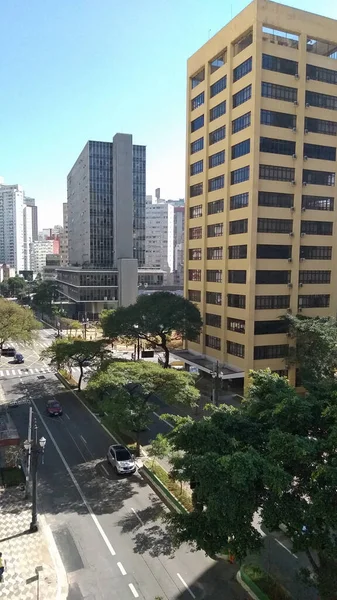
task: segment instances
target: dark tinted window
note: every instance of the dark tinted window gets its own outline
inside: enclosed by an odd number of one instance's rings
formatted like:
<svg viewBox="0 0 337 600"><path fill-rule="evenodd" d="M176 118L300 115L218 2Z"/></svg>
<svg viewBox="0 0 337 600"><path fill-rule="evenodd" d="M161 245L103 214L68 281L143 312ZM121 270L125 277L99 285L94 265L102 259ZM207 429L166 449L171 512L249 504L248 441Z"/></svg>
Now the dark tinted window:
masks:
<svg viewBox="0 0 337 600"><path fill-rule="evenodd" d="M191 132L193 132L203 127L204 123L204 115L202 115L191 121Z"/></svg>
<svg viewBox="0 0 337 600"><path fill-rule="evenodd" d="M295 154L296 144L294 141L290 141L264 137L260 137L260 152L274 153L276 154L291 155Z"/></svg>
<svg viewBox="0 0 337 600"><path fill-rule="evenodd" d="M190 144L190 153L193 154L203 149L204 145L204 138L202 137L195 141Z"/></svg>
<svg viewBox="0 0 337 600"><path fill-rule="evenodd" d="M284 270L256 270L256 284L270 284L274 285L281 284L287 284L290 282L291 272Z"/></svg>
<svg viewBox="0 0 337 600"><path fill-rule="evenodd" d="M192 111L197 108L203 104L204 104L204 92L203 92L191 100L191 109Z"/></svg>
<svg viewBox="0 0 337 600"><path fill-rule="evenodd" d="M206 346L217 350L221 350L221 339L217 337L208 335L206 333L205 340L205 344Z"/></svg>
<svg viewBox="0 0 337 600"><path fill-rule="evenodd" d="M215 224L209 225L207 227L207 237L215 237L222 236L223 234L223 223L217 223L219 224Z"/></svg>
<svg viewBox="0 0 337 600"><path fill-rule="evenodd" d="M225 138L226 134L226 127L224 126L221 127L209 133L209 144L211 145L220 141Z"/></svg>
<svg viewBox="0 0 337 600"><path fill-rule="evenodd" d="M248 206L249 195L247 191L246 193L238 194L230 197L230 210L238 209L244 207Z"/></svg>
<svg viewBox="0 0 337 600"><path fill-rule="evenodd" d="M310 132L313 132L323 134L337 136L337 122L326 120L312 118L306 117L305 120L305 129Z"/></svg>
<svg viewBox="0 0 337 600"><path fill-rule="evenodd" d="M231 159L235 159L249 153L250 151L250 138L232 146L231 151Z"/></svg>
<svg viewBox="0 0 337 600"><path fill-rule="evenodd" d="M191 281L201 281L201 270L199 269L189 269L188 274L188 279Z"/></svg>
<svg viewBox="0 0 337 600"><path fill-rule="evenodd" d="M211 282L222 283L222 270L207 270L206 273L206 278L207 282Z"/></svg>
<svg viewBox="0 0 337 600"><path fill-rule="evenodd" d="M219 176L208 180L208 190L209 192L224 188L224 175L221 175Z"/></svg>
<svg viewBox="0 0 337 600"><path fill-rule="evenodd" d="M223 248L221 247L208 247L207 250L207 259L210 260L221 260L223 257Z"/></svg>
<svg viewBox="0 0 337 600"><path fill-rule="evenodd" d="M303 152L305 157L306 156L309 158L314 158L324 160L336 161L336 149L335 147L312 144L305 143Z"/></svg>
<svg viewBox="0 0 337 600"><path fill-rule="evenodd" d="M296 115L273 111L261 109L261 116L260 120L261 124L278 127L285 128L296 128Z"/></svg>
<svg viewBox="0 0 337 600"><path fill-rule="evenodd" d="M270 165L260 165L259 170L259 175L260 179L276 180L281 181L293 181L295 176L295 168L289 168L285 167Z"/></svg>
<svg viewBox="0 0 337 600"><path fill-rule="evenodd" d="M289 327L287 322L283 320L279 319L280 320L264 321L255 321L254 326L254 335L261 335L274 334L287 333Z"/></svg>
<svg viewBox="0 0 337 600"><path fill-rule="evenodd" d="M278 259L284 259L291 258L292 246L290 245L277 245L257 244L257 258Z"/></svg>
<svg viewBox="0 0 337 600"><path fill-rule="evenodd" d="M306 90L306 101L309 105L332 110L337 110L337 97L335 96L329 95L313 92Z"/></svg>
<svg viewBox="0 0 337 600"><path fill-rule="evenodd" d="M315 260L331 260L332 256L332 246L300 246L300 258Z"/></svg>
<svg viewBox="0 0 337 600"><path fill-rule="evenodd" d="M188 299L192 302L201 302L201 291L197 290L188 290Z"/></svg>
<svg viewBox="0 0 337 600"><path fill-rule="evenodd" d="M324 221L301 221L301 233L309 234L314 235L333 235L333 223Z"/></svg>
<svg viewBox="0 0 337 600"><path fill-rule="evenodd" d="M126 450L117 450L116 453L116 457L117 461L126 461L131 459L131 455L130 452L125 449Z"/></svg>
<svg viewBox="0 0 337 600"><path fill-rule="evenodd" d="M318 185L335 186L335 173L333 172L307 170L303 169L303 182L314 185Z"/></svg>
<svg viewBox="0 0 337 600"><path fill-rule="evenodd" d="M210 110L210 121L212 121L220 117L226 113L226 101L223 101L211 109Z"/></svg>
<svg viewBox="0 0 337 600"><path fill-rule="evenodd" d="M261 89L261 95L264 97L291 102L297 102L297 88L289 87L271 83L266 82L262 82Z"/></svg>
<svg viewBox="0 0 337 600"><path fill-rule="evenodd" d="M251 57L242 63L237 67L233 69L233 82L235 82L243 77L247 74L252 71L252 57Z"/></svg>
<svg viewBox="0 0 337 600"><path fill-rule="evenodd" d="M255 296L255 309L257 310L278 309L282 308L283 309L289 308L290 304L290 295L272 295L268 296Z"/></svg>
<svg viewBox="0 0 337 600"><path fill-rule="evenodd" d="M202 256L202 253L201 248L192 248L194 249L189 249L189 259L192 260L201 260Z"/></svg>
<svg viewBox="0 0 337 600"><path fill-rule="evenodd" d="M241 344L235 342L229 341L227 341L227 353L236 356L243 358L244 358L245 352L245 346Z"/></svg>
<svg viewBox="0 0 337 600"><path fill-rule="evenodd" d="M250 171L250 167L246 166L231 172L231 183L232 185L245 181L249 180Z"/></svg>
<svg viewBox="0 0 337 600"><path fill-rule="evenodd" d="M210 95L211 99L213 97L222 91L226 88L227 78L228 77L224 76L223 77L210 86Z"/></svg>
<svg viewBox="0 0 337 600"><path fill-rule="evenodd" d="M231 221L229 224L229 234L239 234L246 233L248 230L248 219L239 219L241 220Z"/></svg>
<svg viewBox="0 0 337 600"><path fill-rule="evenodd" d="M237 118L232 121L232 132L233 134L238 132L251 125L251 112L248 112L243 115Z"/></svg>
<svg viewBox="0 0 337 600"><path fill-rule="evenodd" d="M221 305L222 303L222 294L218 292L214 292L208 291L206 293L206 303L211 304L217 305Z"/></svg>
<svg viewBox="0 0 337 600"><path fill-rule="evenodd" d="M214 201L208 203L208 215L221 213L222 212L224 211L224 200L222 199Z"/></svg>
<svg viewBox="0 0 337 600"><path fill-rule="evenodd" d="M221 316L219 315L208 313L206 313L206 325L212 326L214 327L221 328Z"/></svg>
<svg viewBox="0 0 337 600"><path fill-rule="evenodd" d="M202 172L203 170L203 160L200 160L190 165L190 174L191 176Z"/></svg>
<svg viewBox="0 0 337 600"><path fill-rule="evenodd" d="M262 68L268 70L286 74L293 75L297 74L298 70L298 63L295 61L266 54L262 54Z"/></svg>
<svg viewBox="0 0 337 600"><path fill-rule="evenodd" d="M276 219L262 218L258 218L257 227L257 232L281 233L288 233L292 232L293 223L292 219Z"/></svg>
<svg viewBox="0 0 337 600"><path fill-rule="evenodd" d="M285 344L286 345L280 345L258 346L254 346L254 360L272 359L277 358L283 358L288 356L289 350L289 346Z"/></svg>
<svg viewBox="0 0 337 600"><path fill-rule="evenodd" d="M269 206L276 207L289 208L293 206L294 202L294 194L287 194L275 192L259 192L258 197L258 206Z"/></svg>
<svg viewBox="0 0 337 600"><path fill-rule="evenodd" d="M322 295L315 294L317 295L300 295L298 298L298 308L308 308L325 307L329 307L330 303L330 295L326 294Z"/></svg>
<svg viewBox="0 0 337 600"><path fill-rule="evenodd" d="M224 150L210 156L209 159L209 168L212 168L224 163L225 161L225 152Z"/></svg>
<svg viewBox="0 0 337 600"><path fill-rule="evenodd" d="M241 308L244 309L246 305L246 298L244 295L234 294L228 294L227 297L228 306L231 307Z"/></svg>
<svg viewBox="0 0 337 600"><path fill-rule="evenodd" d="M202 194L203 192L203 184L201 183L200 183L190 186L190 197L194 197Z"/></svg>
<svg viewBox="0 0 337 600"><path fill-rule="evenodd" d="M244 270L229 270L228 273L228 283L232 283L245 284L246 282L246 271Z"/></svg>
<svg viewBox="0 0 337 600"><path fill-rule="evenodd" d="M309 196L305 195L302 198L302 208L314 210L318 210L333 211L334 209L334 199L331 197Z"/></svg>
<svg viewBox="0 0 337 600"><path fill-rule="evenodd" d="M235 94L234 94L232 98L233 108L234 108L242 104L247 101L251 98L252 91L252 87L253 86L249 85Z"/></svg>
<svg viewBox="0 0 337 600"><path fill-rule="evenodd" d="M314 65L306 64L306 73L307 77L314 80L337 85L337 71L321 67Z"/></svg>
<svg viewBox="0 0 337 600"><path fill-rule="evenodd" d="M247 245L236 245L232 246L229 246L229 259L242 259L247 258Z"/></svg>
<svg viewBox="0 0 337 600"><path fill-rule="evenodd" d="M299 271L299 283L304 284L329 284L331 280L331 271L317 271L310 270L306 271Z"/></svg>

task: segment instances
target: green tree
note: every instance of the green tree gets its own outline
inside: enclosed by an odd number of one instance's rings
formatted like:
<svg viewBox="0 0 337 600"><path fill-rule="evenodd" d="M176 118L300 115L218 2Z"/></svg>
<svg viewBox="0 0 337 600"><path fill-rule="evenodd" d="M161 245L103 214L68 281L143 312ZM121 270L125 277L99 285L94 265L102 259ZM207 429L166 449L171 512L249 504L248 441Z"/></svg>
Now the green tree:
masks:
<svg viewBox="0 0 337 600"><path fill-rule="evenodd" d="M32 306L35 310L41 312L42 319L44 315L52 316L53 312L53 308L52 304L54 300L56 300L58 296L57 285L54 281L50 281L40 281L35 283L34 290L34 294L32 302Z"/></svg>
<svg viewBox="0 0 337 600"><path fill-rule="evenodd" d="M96 358L100 358L102 362L108 351L106 349L107 340L102 340L90 341L78 339L70 340L58 339L53 342L54 343L40 354L42 358L49 358L52 365L53 363L58 369L65 366L77 366L80 370L80 376L78 382L78 390L80 390L84 372L83 371L84 364L86 361L90 361Z"/></svg>
<svg viewBox="0 0 337 600"><path fill-rule="evenodd" d="M139 453L139 438L141 431L153 421L154 399L154 395L158 395L166 404L180 404L193 405L199 400L199 392L195 386L193 377L186 372L162 369L158 364L141 362L121 361L114 360L103 369L94 374L89 380L86 391L89 400L106 412L122 427L135 432L138 450Z"/></svg>
<svg viewBox="0 0 337 600"><path fill-rule="evenodd" d="M10 296L10 292L8 282L8 280L5 280L0 283L0 292L1 296L7 298Z"/></svg>
<svg viewBox="0 0 337 600"><path fill-rule="evenodd" d="M293 541L293 551L304 551L310 563L315 584L323 600L337 600L337 516L336 503L337 469L336 447L337 443L337 393L323 389L318 393L309 393L304 397L298 396L287 380L268 370L252 373L252 383L245 403L240 409L224 406L212 409L210 416L198 422L187 419L179 421L171 436L171 443L176 450L182 451L181 456L172 458L175 473L183 480L194 482L193 497L194 510L188 514L169 515L170 526L177 543L190 542L212 555L228 549L240 559L261 548L263 541L252 524L254 513L260 509L264 524L272 531L284 522Z"/></svg>
<svg viewBox="0 0 337 600"><path fill-rule="evenodd" d="M139 296L135 304L125 307L120 307L103 316L102 323L104 335L110 339L114 339L123 336L135 339L139 338L147 341L154 347L161 347L165 355L164 367L169 367L169 354L168 341L174 330L183 337L191 340L196 339L200 332L202 324L202 320L198 308L190 301L180 296L167 292L159 292L151 294Z"/></svg>
<svg viewBox="0 0 337 600"><path fill-rule="evenodd" d="M23 277L16 275L17 276L8 278L8 286L10 297L16 298L20 299L26 295L27 291L27 284Z"/></svg>
<svg viewBox="0 0 337 600"><path fill-rule="evenodd" d="M147 451L148 451L149 456L153 457L153 464L155 459L162 459L169 455L171 448L171 446L167 436L159 433L156 437L152 442L151 445Z"/></svg>
<svg viewBox="0 0 337 600"><path fill-rule="evenodd" d="M0 299L0 349L2 350L4 343L10 341L25 341L30 342L34 337L34 332L40 328L40 324L36 320L31 310L23 307L10 300Z"/></svg>

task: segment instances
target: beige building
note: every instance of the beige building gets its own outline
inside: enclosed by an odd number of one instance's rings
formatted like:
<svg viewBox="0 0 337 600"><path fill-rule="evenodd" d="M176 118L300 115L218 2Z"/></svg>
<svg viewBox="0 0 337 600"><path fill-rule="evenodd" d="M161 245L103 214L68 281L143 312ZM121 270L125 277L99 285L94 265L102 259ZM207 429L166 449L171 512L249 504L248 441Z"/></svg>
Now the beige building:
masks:
<svg viewBox="0 0 337 600"><path fill-rule="evenodd" d="M280 317L287 312L310 317L336 315L336 234L335 185L337 133L337 21L264 0L255 0L188 60L187 124L187 172L185 247L185 295L199 306L205 325L199 343L187 342L189 361L196 353L228 367L224 371L228 378L247 374L249 369L269 368L287 375L295 383L295 368L288 367L286 359L290 341Z"/></svg>

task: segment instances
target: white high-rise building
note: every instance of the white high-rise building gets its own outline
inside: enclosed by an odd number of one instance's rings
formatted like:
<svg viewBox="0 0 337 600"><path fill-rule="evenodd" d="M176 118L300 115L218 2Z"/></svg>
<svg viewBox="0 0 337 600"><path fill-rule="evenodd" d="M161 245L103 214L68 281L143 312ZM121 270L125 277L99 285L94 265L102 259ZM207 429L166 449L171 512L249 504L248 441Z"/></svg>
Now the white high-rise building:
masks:
<svg viewBox="0 0 337 600"><path fill-rule="evenodd" d="M6 264L15 269L17 273L24 268L23 220L23 203L24 193L22 187L18 185L5 185L0 178L0 263Z"/></svg>
<svg viewBox="0 0 337 600"><path fill-rule="evenodd" d="M146 205L146 237L145 260L146 267L161 269L166 272L166 282L171 284L172 274L174 270L174 207L170 204L164 201L159 203L151 203L149 200Z"/></svg>
<svg viewBox="0 0 337 600"><path fill-rule="evenodd" d="M23 232L24 254L24 270L32 270L31 255L31 244L38 239L38 235L37 212L37 208L35 205L35 200L32 198L24 197L23 202Z"/></svg>
<svg viewBox="0 0 337 600"><path fill-rule="evenodd" d="M60 234L60 254L61 266L68 266L68 205L66 201L63 205L63 230Z"/></svg>
<svg viewBox="0 0 337 600"><path fill-rule="evenodd" d="M31 267L34 273L43 273L43 270L46 265L46 256L49 254L53 254L54 246L54 240L40 240L38 241L34 241L31 245Z"/></svg>

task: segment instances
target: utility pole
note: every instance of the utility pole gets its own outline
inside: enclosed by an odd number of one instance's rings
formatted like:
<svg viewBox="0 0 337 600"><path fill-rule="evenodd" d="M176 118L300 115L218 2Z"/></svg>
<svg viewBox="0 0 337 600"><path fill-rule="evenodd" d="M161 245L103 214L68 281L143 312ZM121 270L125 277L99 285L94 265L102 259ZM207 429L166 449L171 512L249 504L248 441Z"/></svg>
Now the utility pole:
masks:
<svg viewBox="0 0 337 600"><path fill-rule="evenodd" d="M29 449L27 453L27 461L26 482L26 487L25 496L27 500L29 496L29 481L30 477L31 459L31 452L32 430L32 406L29 406L29 418L28 431L28 435Z"/></svg>
<svg viewBox="0 0 337 600"><path fill-rule="evenodd" d="M219 361L216 361L216 367L215 371L212 372L212 378L213 382L212 389L212 401L215 406L218 406L219 400Z"/></svg>
<svg viewBox="0 0 337 600"><path fill-rule="evenodd" d="M35 419L34 421L34 425L33 440L29 452L33 451L32 452L32 520L30 526L30 532L32 533L38 531L37 518L37 478L38 456L39 456L38 449L37 424Z"/></svg>

